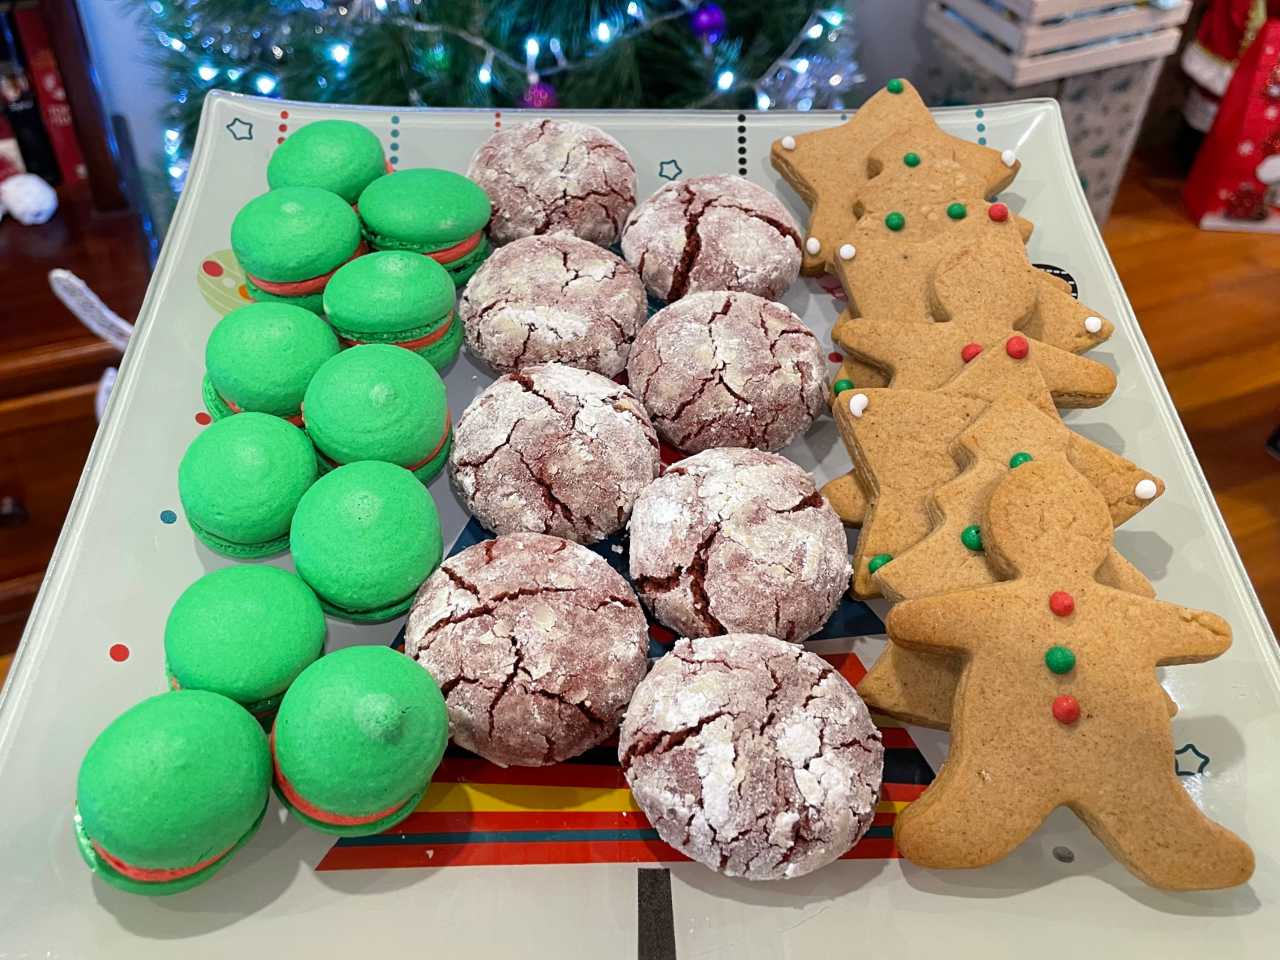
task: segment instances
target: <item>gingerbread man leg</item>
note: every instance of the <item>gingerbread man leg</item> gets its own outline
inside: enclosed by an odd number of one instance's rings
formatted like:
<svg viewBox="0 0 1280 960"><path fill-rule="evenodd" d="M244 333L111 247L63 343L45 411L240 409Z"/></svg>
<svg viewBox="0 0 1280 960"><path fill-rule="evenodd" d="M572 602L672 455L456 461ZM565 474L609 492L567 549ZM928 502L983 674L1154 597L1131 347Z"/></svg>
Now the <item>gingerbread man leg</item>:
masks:
<svg viewBox="0 0 1280 960"><path fill-rule="evenodd" d="M1254 856L1250 848L1233 833L1208 819L1192 800L1174 772L1171 753L1161 749L1152 755L1151 751L1130 754L1132 768L1121 784L1099 780L1099 795L1072 805L1075 811L1118 860L1149 885L1172 890L1224 889L1247 881L1254 869Z"/></svg>
<svg viewBox="0 0 1280 960"><path fill-rule="evenodd" d="M995 751L966 750L959 753L953 748L944 769L925 794L898 815L893 833L900 853L917 865L934 868L968 868L988 865L1004 858L1037 829L1055 805L1031 792L1017 788L1028 775L1026 755L1000 750L998 743Z"/></svg>

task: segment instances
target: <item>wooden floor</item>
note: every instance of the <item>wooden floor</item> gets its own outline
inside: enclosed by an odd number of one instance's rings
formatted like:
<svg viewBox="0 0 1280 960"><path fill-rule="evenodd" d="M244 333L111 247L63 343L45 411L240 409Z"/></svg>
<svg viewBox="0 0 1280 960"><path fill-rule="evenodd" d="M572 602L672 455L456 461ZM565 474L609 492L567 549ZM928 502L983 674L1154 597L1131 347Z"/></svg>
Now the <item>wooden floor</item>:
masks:
<svg viewBox="0 0 1280 960"><path fill-rule="evenodd" d="M1136 161L1124 182L1104 236L1122 280L1229 527L1273 626L1280 627L1280 461L1266 453L1265 440L1280 423L1280 235L1201 232L1184 215L1178 198L1179 180L1163 177ZM0 656L0 683L8 669L9 658Z"/></svg>
<svg viewBox="0 0 1280 960"><path fill-rule="evenodd" d="M1138 160L1128 172L1104 236L1120 276L1225 519L1272 624L1280 631L1280 461L1268 454L1264 443L1280 423L1280 235L1199 231L1187 218L1178 200L1181 184Z"/></svg>

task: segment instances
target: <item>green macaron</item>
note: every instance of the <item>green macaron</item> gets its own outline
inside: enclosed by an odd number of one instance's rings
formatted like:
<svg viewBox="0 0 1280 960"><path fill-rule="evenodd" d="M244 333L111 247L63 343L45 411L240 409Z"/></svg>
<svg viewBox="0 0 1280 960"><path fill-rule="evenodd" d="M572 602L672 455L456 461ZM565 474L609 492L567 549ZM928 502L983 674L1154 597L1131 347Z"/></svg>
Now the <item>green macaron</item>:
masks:
<svg viewBox="0 0 1280 960"><path fill-rule="evenodd" d="M323 302L326 318L346 343L393 343L422 354L438 371L447 367L458 355L463 335L462 325L455 315L455 285L449 273L431 258L404 251L381 251L360 257L342 266L332 277L324 292Z"/></svg>
<svg viewBox="0 0 1280 960"><path fill-rule="evenodd" d="M271 714L294 679L322 654L326 628L323 611L313 591L293 573L268 565L238 565L209 572L188 587L171 609L164 632L165 670L172 688L209 690L232 699L259 718Z"/></svg>
<svg viewBox="0 0 1280 960"><path fill-rule="evenodd" d="M231 700L209 691L183 690L146 699L117 717L93 742L83 760L77 781L74 825L80 852L91 869L111 885L132 893L155 895L176 893L198 885L216 873L255 832L266 810L272 777L269 743L257 721Z"/></svg>
<svg viewBox="0 0 1280 960"><path fill-rule="evenodd" d="M354 204L368 184L388 171L381 143L376 135L362 125L347 120L331 119L310 122L291 134L276 148L267 166L267 180L272 189L296 186L310 186L324 189L339 195L349 204Z"/></svg>
<svg viewBox="0 0 1280 960"><path fill-rule="evenodd" d="M276 718L271 738L277 794L294 815L315 829L344 836L363 836L379 832L403 820L415 809L443 755L448 736L448 717L444 700L432 676L416 662L388 646L354 646L333 652L304 671L286 694Z"/></svg>
<svg viewBox="0 0 1280 960"><path fill-rule="evenodd" d="M397 249L425 254L443 265L459 286L466 282L488 255L492 247L484 231L490 219L491 209L488 197L478 185L463 175L441 169L419 168L394 172L373 181L360 195L358 207L368 241L376 250Z"/></svg>
<svg viewBox="0 0 1280 960"><path fill-rule="evenodd" d="M289 547L289 530L295 508L318 474L315 450L304 431L281 418L261 413L245 413L211 423L192 441L179 464L178 493L191 528L201 542L214 551L236 559L253 559L281 552Z"/></svg>
<svg viewBox="0 0 1280 960"><path fill-rule="evenodd" d="M416 591L442 559L441 529L435 506L426 488L407 469L382 461L361 461L338 467L319 479L303 496L294 516L290 539L297 572L318 595L327 613L354 622L383 622L406 612Z"/></svg>
<svg viewBox="0 0 1280 960"><path fill-rule="evenodd" d="M331 327L315 314L295 305L279 302L253 303L232 311L220 320L211 333L205 349L206 375L202 386L205 406L216 420L243 411L263 412L301 423L300 409L307 385L318 368L341 349Z"/></svg>
<svg viewBox="0 0 1280 960"><path fill-rule="evenodd" d="M367 344L346 350L327 361L317 372L305 394L306 428L320 455L322 468L365 460L382 460L405 467L425 484L435 477L447 462L453 439L445 385L432 365L416 353L388 344Z"/></svg>
<svg viewBox="0 0 1280 960"><path fill-rule="evenodd" d="M337 194L316 187L298 186L272 190L249 201L237 214L231 228L232 248L246 275L246 284L254 300L284 300L318 313L322 312L322 293L331 273L359 252L361 241L360 220L348 202Z"/></svg>

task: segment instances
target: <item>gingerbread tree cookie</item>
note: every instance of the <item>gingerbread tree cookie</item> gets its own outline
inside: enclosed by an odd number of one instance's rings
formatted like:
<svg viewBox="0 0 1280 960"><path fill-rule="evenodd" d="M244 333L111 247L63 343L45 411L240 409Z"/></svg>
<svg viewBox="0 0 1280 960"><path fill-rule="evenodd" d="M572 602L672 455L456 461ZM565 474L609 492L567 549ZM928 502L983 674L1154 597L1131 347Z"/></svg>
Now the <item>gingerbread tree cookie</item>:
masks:
<svg viewBox="0 0 1280 960"><path fill-rule="evenodd" d="M1105 499L1114 524L1121 523L1134 513L1138 488L1154 497L1164 490L1161 481L1124 458L1068 429L1060 420L1048 416L1023 400L998 400L958 437L952 452L965 471L936 491L929 511L934 525L928 536L879 569L873 578L883 595L896 602L939 593L997 583L1001 575L984 550L983 512L994 490L1010 471L1033 461L1066 462L1089 478ZM923 726L947 728L961 665L955 657L889 645L858 686L865 699L882 712ZM1097 572L1099 583L1143 596L1155 596L1148 579L1112 547Z"/></svg>
<svg viewBox="0 0 1280 960"><path fill-rule="evenodd" d="M944 134L910 82L893 78L845 123L828 129L783 137L773 143L771 154L772 165L812 208L806 233L801 271L807 275L821 275L840 259L842 247L852 242L850 236L858 217L854 207L865 202L863 194L867 184L884 166L870 163L870 153L894 133L906 136L913 132L929 155L944 155L965 177L966 181L986 185L979 196L992 196L1011 182L1019 169L1012 151L1001 152Z"/></svg>
<svg viewBox="0 0 1280 960"><path fill-rule="evenodd" d="M882 389L844 391L832 408L850 455L857 480L871 505L864 517L854 559L853 593L860 597L874 596L878 590L870 575L930 533L929 496L961 472L951 452L952 441L995 400L1011 397L1029 401L1050 417L1057 414L1037 366L1026 361L1032 352L1027 338L1015 333L998 346L981 352L955 377L938 391ZM1117 496L1117 508L1135 511L1145 504L1146 485L1140 490Z"/></svg>
<svg viewBox="0 0 1280 960"><path fill-rule="evenodd" d="M1230 627L1218 616L1103 586L1094 578L1111 545L1112 516L1102 495L1065 461L1032 461L1011 472L992 495L983 520L988 555L1010 582L907 601L890 611L885 625L893 644L961 656L965 664L955 698L950 754L936 781L897 817L894 830L898 851L918 865L937 868L973 868L999 861L1031 835L1057 806L1069 806L1126 868L1151 885L1173 890L1215 889L1245 883L1253 873L1254 853L1236 835L1206 817L1179 781L1172 762L1173 741L1166 703L1154 670L1158 666L1204 662L1222 654L1230 645Z"/></svg>

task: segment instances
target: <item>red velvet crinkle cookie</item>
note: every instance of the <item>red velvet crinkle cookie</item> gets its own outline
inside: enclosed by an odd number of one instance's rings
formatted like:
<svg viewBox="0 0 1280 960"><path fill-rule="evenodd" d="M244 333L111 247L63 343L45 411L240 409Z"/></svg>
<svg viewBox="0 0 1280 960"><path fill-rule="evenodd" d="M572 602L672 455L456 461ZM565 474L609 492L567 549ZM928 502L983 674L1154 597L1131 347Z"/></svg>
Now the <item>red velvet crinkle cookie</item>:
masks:
<svg viewBox="0 0 1280 960"><path fill-rule="evenodd" d="M635 503L630 524L630 577L642 600L657 619L681 635L695 637L737 632L761 633L790 641L801 641L818 631L832 614L849 582L851 571L846 537L841 523L802 468L776 454L747 449L721 448L701 452L671 467L643 491Z"/></svg>
<svg viewBox="0 0 1280 960"><path fill-rule="evenodd" d="M620 258L599 246L566 234L525 237L495 251L470 280L458 305L469 352L499 372L510 372L524 366L555 361L614 377L624 368L633 338L647 317L645 289L636 272Z"/></svg>
<svg viewBox="0 0 1280 960"><path fill-rule="evenodd" d="M696 292L711 290L743 291L772 299L779 298L798 277L801 259L799 227L781 201L767 190L741 177L721 175L692 178L668 183L637 207L627 220L622 237L623 256L638 270L649 291L667 303Z"/></svg>
<svg viewBox="0 0 1280 960"><path fill-rule="evenodd" d="M475 152L467 174L485 190L494 209L488 232L495 243L502 244L531 235L569 233L602 246L612 245L620 237L622 226L636 202L636 175L634 166L622 145L597 127L570 121L544 120L498 131Z"/></svg>
<svg viewBox="0 0 1280 960"><path fill-rule="evenodd" d="M715 447L750 447L774 452L804 433L825 406L824 374L826 361L819 341L793 312L783 305L749 293L706 292L689 295L655 314L637 336L627 366L629 386L644 404L660 437L676 448L691 453Z"/></svg>
<svg viewBox="0 0 1280 960"><path fill-rule="evenodd" d="M694 640L680 639L636 688L619 735L619 759L634 797L663 840L699 862L726 875L762 880L799 877L836 860L856 843L872 824L882 782L884 749L864 703L846 679L820 657L770 637L745 633Z"/></svg>
<svg viewBox="0 0 1280 960"><path fill-rule="evenodd" d="M556 363L525 368L497 379L467 407L456 425L449 473L467 511L489 529L499 534L527 531L549 533L587 544L601 539L623 527L640 492L661 471L657 436L641 403L624 387L598 374Z"/></svg>
<svg viewBox="0 0 1280 960"><path fill-rule="evenodd" d="M448 559L424 585L413 604L406 627L405 652L430 672L446 697L453 742L499 765L540 766L574 757L611 736L647 667L647 623L636 597L623 578L598 554L561 538L521 532L476 544Z"/></svg>

